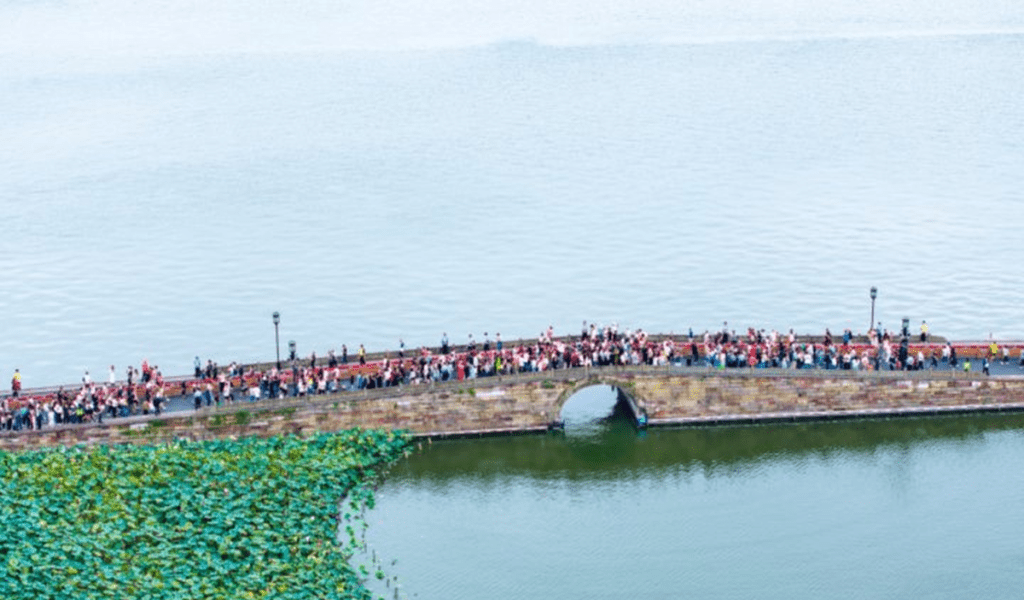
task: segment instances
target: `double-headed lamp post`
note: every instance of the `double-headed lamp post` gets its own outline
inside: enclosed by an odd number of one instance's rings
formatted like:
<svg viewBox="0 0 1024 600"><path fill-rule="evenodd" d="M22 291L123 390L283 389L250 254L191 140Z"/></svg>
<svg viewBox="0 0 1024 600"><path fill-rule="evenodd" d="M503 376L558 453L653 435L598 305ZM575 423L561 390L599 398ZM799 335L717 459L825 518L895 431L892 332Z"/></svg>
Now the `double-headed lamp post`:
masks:
<svg viewBox="0 0 1024 600"><path fill-rule="evenodd" d="M272 316L275 329L276 364L278 370L280 370L281 366L279 347L279 328L280 316L279 312L275 311Z"/></svg>
<svg viewBox="0 0 1024 600"><path fill-rule="evenodd" d="M875 308L875 301L877 297L878 292L877 287L872 286L870 289L871 307L871 319L869 325L869 332L873 326L875 322L874 318Z"/></svg>

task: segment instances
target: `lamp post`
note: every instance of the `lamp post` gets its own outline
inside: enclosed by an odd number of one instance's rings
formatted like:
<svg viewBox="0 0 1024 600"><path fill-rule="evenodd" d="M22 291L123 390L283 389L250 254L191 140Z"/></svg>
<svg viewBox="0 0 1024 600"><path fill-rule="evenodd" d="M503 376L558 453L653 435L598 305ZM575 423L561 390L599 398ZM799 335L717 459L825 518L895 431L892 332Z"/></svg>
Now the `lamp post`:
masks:
<svg viewBox="0 0 1024 600"><path fill-rule="evenodd" d="M908 362L909 348L909 318L905 317L902 320L902 334L899 352L900 365L903 370L909 370Z"/></svg>
<svg viewBox="0 0 1024 600"><path fill-rule="evenodd" d="M871 319L869 323L869 332L875 322L874 318L875 308L875 301L877 297L878 292L877 287L872 286L870 289L871 307Z"/></svg>
<svg viewBox="0 0 1024 600"><path fill-rule="evenodd" d="M281 366L279 346L279 328L280 316L279 312L275 311L272 316L275 329L276 364L278 370L280 370Z"/></svg>

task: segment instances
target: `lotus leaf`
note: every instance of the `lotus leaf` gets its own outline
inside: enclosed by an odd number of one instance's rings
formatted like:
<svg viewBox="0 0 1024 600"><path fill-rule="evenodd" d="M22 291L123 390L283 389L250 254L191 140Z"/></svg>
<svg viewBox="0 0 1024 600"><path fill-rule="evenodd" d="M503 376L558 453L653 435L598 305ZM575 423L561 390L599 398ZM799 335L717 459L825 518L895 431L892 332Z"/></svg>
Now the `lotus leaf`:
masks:
<svg viewBox="0 0 1024 600"><path fill-rule="evenodd" d="M360 544L355 529L366 526L359 518L374 502L372 487L388 466L403 455L409 444L406 434L371 430L351 430L309 437L248 438L235 441L174 442L158 446L64 447L15 453L0 452L0 567L7 573L0 580L0 599L147 598L156 600L242 598L370 598L363 582L368 573L347 563Z"/></svg>

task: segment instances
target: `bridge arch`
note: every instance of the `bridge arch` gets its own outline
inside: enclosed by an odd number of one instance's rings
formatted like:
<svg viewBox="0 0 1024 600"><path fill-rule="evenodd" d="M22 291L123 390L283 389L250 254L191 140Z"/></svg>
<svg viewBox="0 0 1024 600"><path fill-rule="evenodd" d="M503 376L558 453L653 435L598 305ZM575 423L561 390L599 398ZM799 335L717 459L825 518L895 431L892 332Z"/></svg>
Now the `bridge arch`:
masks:
<svg viewBox="0 0 1024 600"><path fill-rule="evenodd" d="M597 387L608 387L615 395L615 400L612 406L612 411L621 410L639 429L647 426L647 416L642 406L642 402L638 402L633 387L630 382L620 380L614 377L588 377L563 382L564 386L557 398L554 402L550 413L559 425L563 425L563 411L572 398L584 390Z"/></svg>
<svg viewBox="0 0 1024 600"><path fill-rule="evenodd" d="M599 383L588 383L576 387L572 394L563 402L561 410L556 418L561 425L566 431L580 429L589 430L612 417L622 414L619 400L621 392L617 387Z"/></svg>

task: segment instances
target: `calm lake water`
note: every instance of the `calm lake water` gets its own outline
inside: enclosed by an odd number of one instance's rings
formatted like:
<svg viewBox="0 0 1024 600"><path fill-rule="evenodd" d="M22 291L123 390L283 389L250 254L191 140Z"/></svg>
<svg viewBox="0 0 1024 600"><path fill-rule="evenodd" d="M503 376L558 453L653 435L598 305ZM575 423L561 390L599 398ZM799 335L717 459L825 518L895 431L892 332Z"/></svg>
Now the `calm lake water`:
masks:
<svg viewBox="0 0 1024 600"><path fill-rule="evenodd" d="M638 434L625 420L584 427L568 425L564 435L539 435L438 442L429 445L393 470L378 493L376 509L369 513L368 542L399 586L399 596L424 600L494 598L1019 598L1024 571L1024 518L1016 508L1024 499L1024 416L916 419L705 429L656 429ZM590 387L566 404L602 405L608 412L615 396ZM380 586L380 592L391 599L395 588Z"/></svg>
<svg viewBox="0 0 1024 600"><path fill-rule="evenodd" d="M412 4L369 2L252 5L232 0L139 7L121 0L0 3L0 205L3 209L0 374L20 367L27 386L70 382L147 359L168 374L189 372L195 355L224 364L274 356L273 310L282 312L281 341L296 340L301 355L363 344L371 350L438 343L443 331L456 341L501 332L505 339L533 336L548 326L574 334L582 320L664 332L752 326L804 332L868 328L870 286L880 287L876 319L893 328L903 316L929 320L933 333L959 339L1024 337L1018 309L1024 286L1014 258L1022 251L1024 119L1024 5L1012 2L763 2L684 6L653 0L632 3L432 1Z"/></svg>

